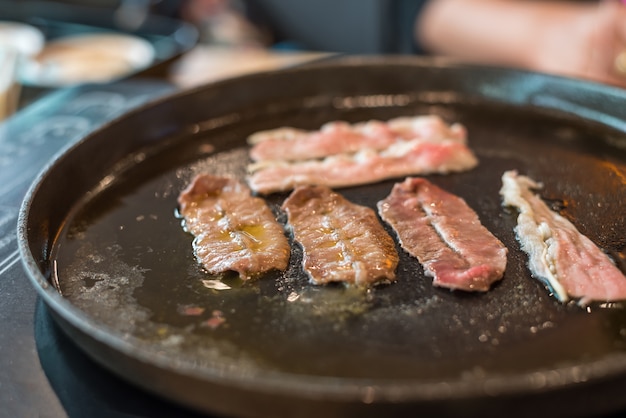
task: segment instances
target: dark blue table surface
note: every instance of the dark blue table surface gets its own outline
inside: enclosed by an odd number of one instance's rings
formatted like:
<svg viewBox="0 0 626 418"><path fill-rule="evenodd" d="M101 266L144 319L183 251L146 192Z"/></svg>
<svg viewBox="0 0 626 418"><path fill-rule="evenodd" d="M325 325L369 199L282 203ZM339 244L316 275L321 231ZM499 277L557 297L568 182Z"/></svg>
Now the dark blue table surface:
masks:
<svg viewBox="0 0 626 418"><path fill-rule="evenodd" d="M0 417L193 417L199 415L142 391L113 375L95 363L73 344L54 322L24 272L18 251L16 225L20 206L31 184L43 167L65 147L128 110L172 91L173 87L163 82L146 80L120 82L107 85L80 86L50 93L26 107L0 125Z"/></svg>

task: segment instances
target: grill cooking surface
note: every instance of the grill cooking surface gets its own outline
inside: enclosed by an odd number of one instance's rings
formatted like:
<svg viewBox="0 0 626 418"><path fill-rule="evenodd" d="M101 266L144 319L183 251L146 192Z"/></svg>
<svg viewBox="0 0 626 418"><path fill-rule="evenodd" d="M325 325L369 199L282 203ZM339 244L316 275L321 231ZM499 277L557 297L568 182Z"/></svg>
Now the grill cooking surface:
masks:
<svg viewBox="0 0 626 418"><path fill-rule="evenodd" d="M255 92L249 100L241 98L245 89L268 81L253 77L183 95L137 112L86 139L46 174L41 189L53 187L53 179L72 166L71 160L87 157L96 151L107 153L88 169L75 194L60 203L59 234L51 249L52 281L57 281L62 298L50 297L79 309L61 315L70 333L85 334L84 323L106 332L104 345L115 347L113 356L97 344L84 343L97 359L115 369L117 355L148 360L148 374L165 369L192 385L273 396L295 408L299 398L311 402L312 393L360 408L368 402L378 406L393 401L413 412L428 402L449 399L481 399L485 396L529 396L544 389L558 389L626 367L626 314L622 306L592 305L587 311L573 304L559 304L539 282L531 278L513 232L516 212L502 207L498 193L502 172L513 169L546 183L541 195L596 243L623 264L626 196L624 134L581 115L544 109L507 98L463 90L467 73L452 66L448 75L432 74L429 66L399 69L434 78L432 92L425 81L387 86L379 80L388 71L378 67L361 75L363 85L339 86L346 73L339 70L336 84L312 94L314 86L295 97L273 97L274 93ZM469 144L481 163L468 173L426 176L431 182L465 199L477 213L483 224L509 248L508 265L503 279L484 295L434 288L417 261L401 250L396 282L363 292L337 285L313 286L302 270L300 248L294 244L289 268L243 284L235 275L209 276L195 260L191 248L192 236L182 229L176 213L176 196L199 171L243 178L248 161L246 137L256 131L286 126L312 130L331 120L361 121L433 113L467 126ZM252 414L208 395L207 401L151 384L140 366L120 373L154 391L203 409ZM388 195L395 180L336 190L352 202L372 207ZM181 102L194 109L212 104L204 119L188 120L174 111ZM322 64L319 77L314 68L309 78L296 70L273 80L277 86L294 76L315 84L328 71ZM279 207L288 194L279 192L266 198L282 223L286 220ZM37 220L45 192L35 196L30 216ZM210 101L227 92L236 105L222 105ZM106 136L120 157L98 147ZM177 126L173 127L159 119L167 112ZM520 87L534 77L518 74Z"/></svg>

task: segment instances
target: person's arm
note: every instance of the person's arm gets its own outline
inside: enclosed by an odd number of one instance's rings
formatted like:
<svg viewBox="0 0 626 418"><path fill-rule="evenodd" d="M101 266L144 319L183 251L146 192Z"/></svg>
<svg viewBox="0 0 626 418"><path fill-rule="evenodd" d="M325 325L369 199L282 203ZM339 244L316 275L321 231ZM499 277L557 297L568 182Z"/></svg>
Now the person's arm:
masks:
<svg viewBox="0 0 626 418"><path fill-rule="evenodd" d="M589 78L605 82L622 84L626 83L626 78L615 71L615 58L622 50L626 50L626 8L617 1L608 0L598 3L555 1L494 0L432 0L419 16L416 26L416 40L433 54L453 56L467 61L487 64L512 66L553 73Z"/></svg>

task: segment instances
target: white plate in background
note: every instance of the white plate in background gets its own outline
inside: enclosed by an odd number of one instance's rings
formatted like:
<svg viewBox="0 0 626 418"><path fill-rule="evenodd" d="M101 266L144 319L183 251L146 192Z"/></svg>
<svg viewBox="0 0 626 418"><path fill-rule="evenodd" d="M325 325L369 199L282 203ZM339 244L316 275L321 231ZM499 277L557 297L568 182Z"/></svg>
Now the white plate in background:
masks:
<svg viewBox="0 0 626 418"><path fill-rule="evenodd" d="M15 50L18 54L26 56L31 56L36 54L41 51L45 43L45 38L42 32L33 26L22 23L10 21L0 21L0 48L7 48Z"/></svg>
<svg viewBox="0 0 626 418"><path fill-rule="evenodd" d="M91 33L58 38L47 43L43 49L26 62L21 71L20 77L23 84L51 87L58 87L84 83L93 83L106 82L121 78L151 65L155 58L155 52L153 46L145 39L131 35L112 33Z"/></svg>

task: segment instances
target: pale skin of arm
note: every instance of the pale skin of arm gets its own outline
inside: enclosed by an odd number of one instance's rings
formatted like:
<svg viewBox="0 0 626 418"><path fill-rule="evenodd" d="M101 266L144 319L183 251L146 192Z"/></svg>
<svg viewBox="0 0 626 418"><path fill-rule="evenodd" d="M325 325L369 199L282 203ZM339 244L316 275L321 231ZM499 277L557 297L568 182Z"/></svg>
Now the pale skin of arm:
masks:
<svg viewBox="0 0 626 418"><path fill-rule="evenodd" d="M611 84L626 86L626 74L619 74L615 68L616 57L626 50L626 7L617 0L605 0L601 2L581 3L560 1L488 0L431 0L417 19L415 37L431 54L451 56L468 62L524 68L544 72L590 79Z"/></svg>

